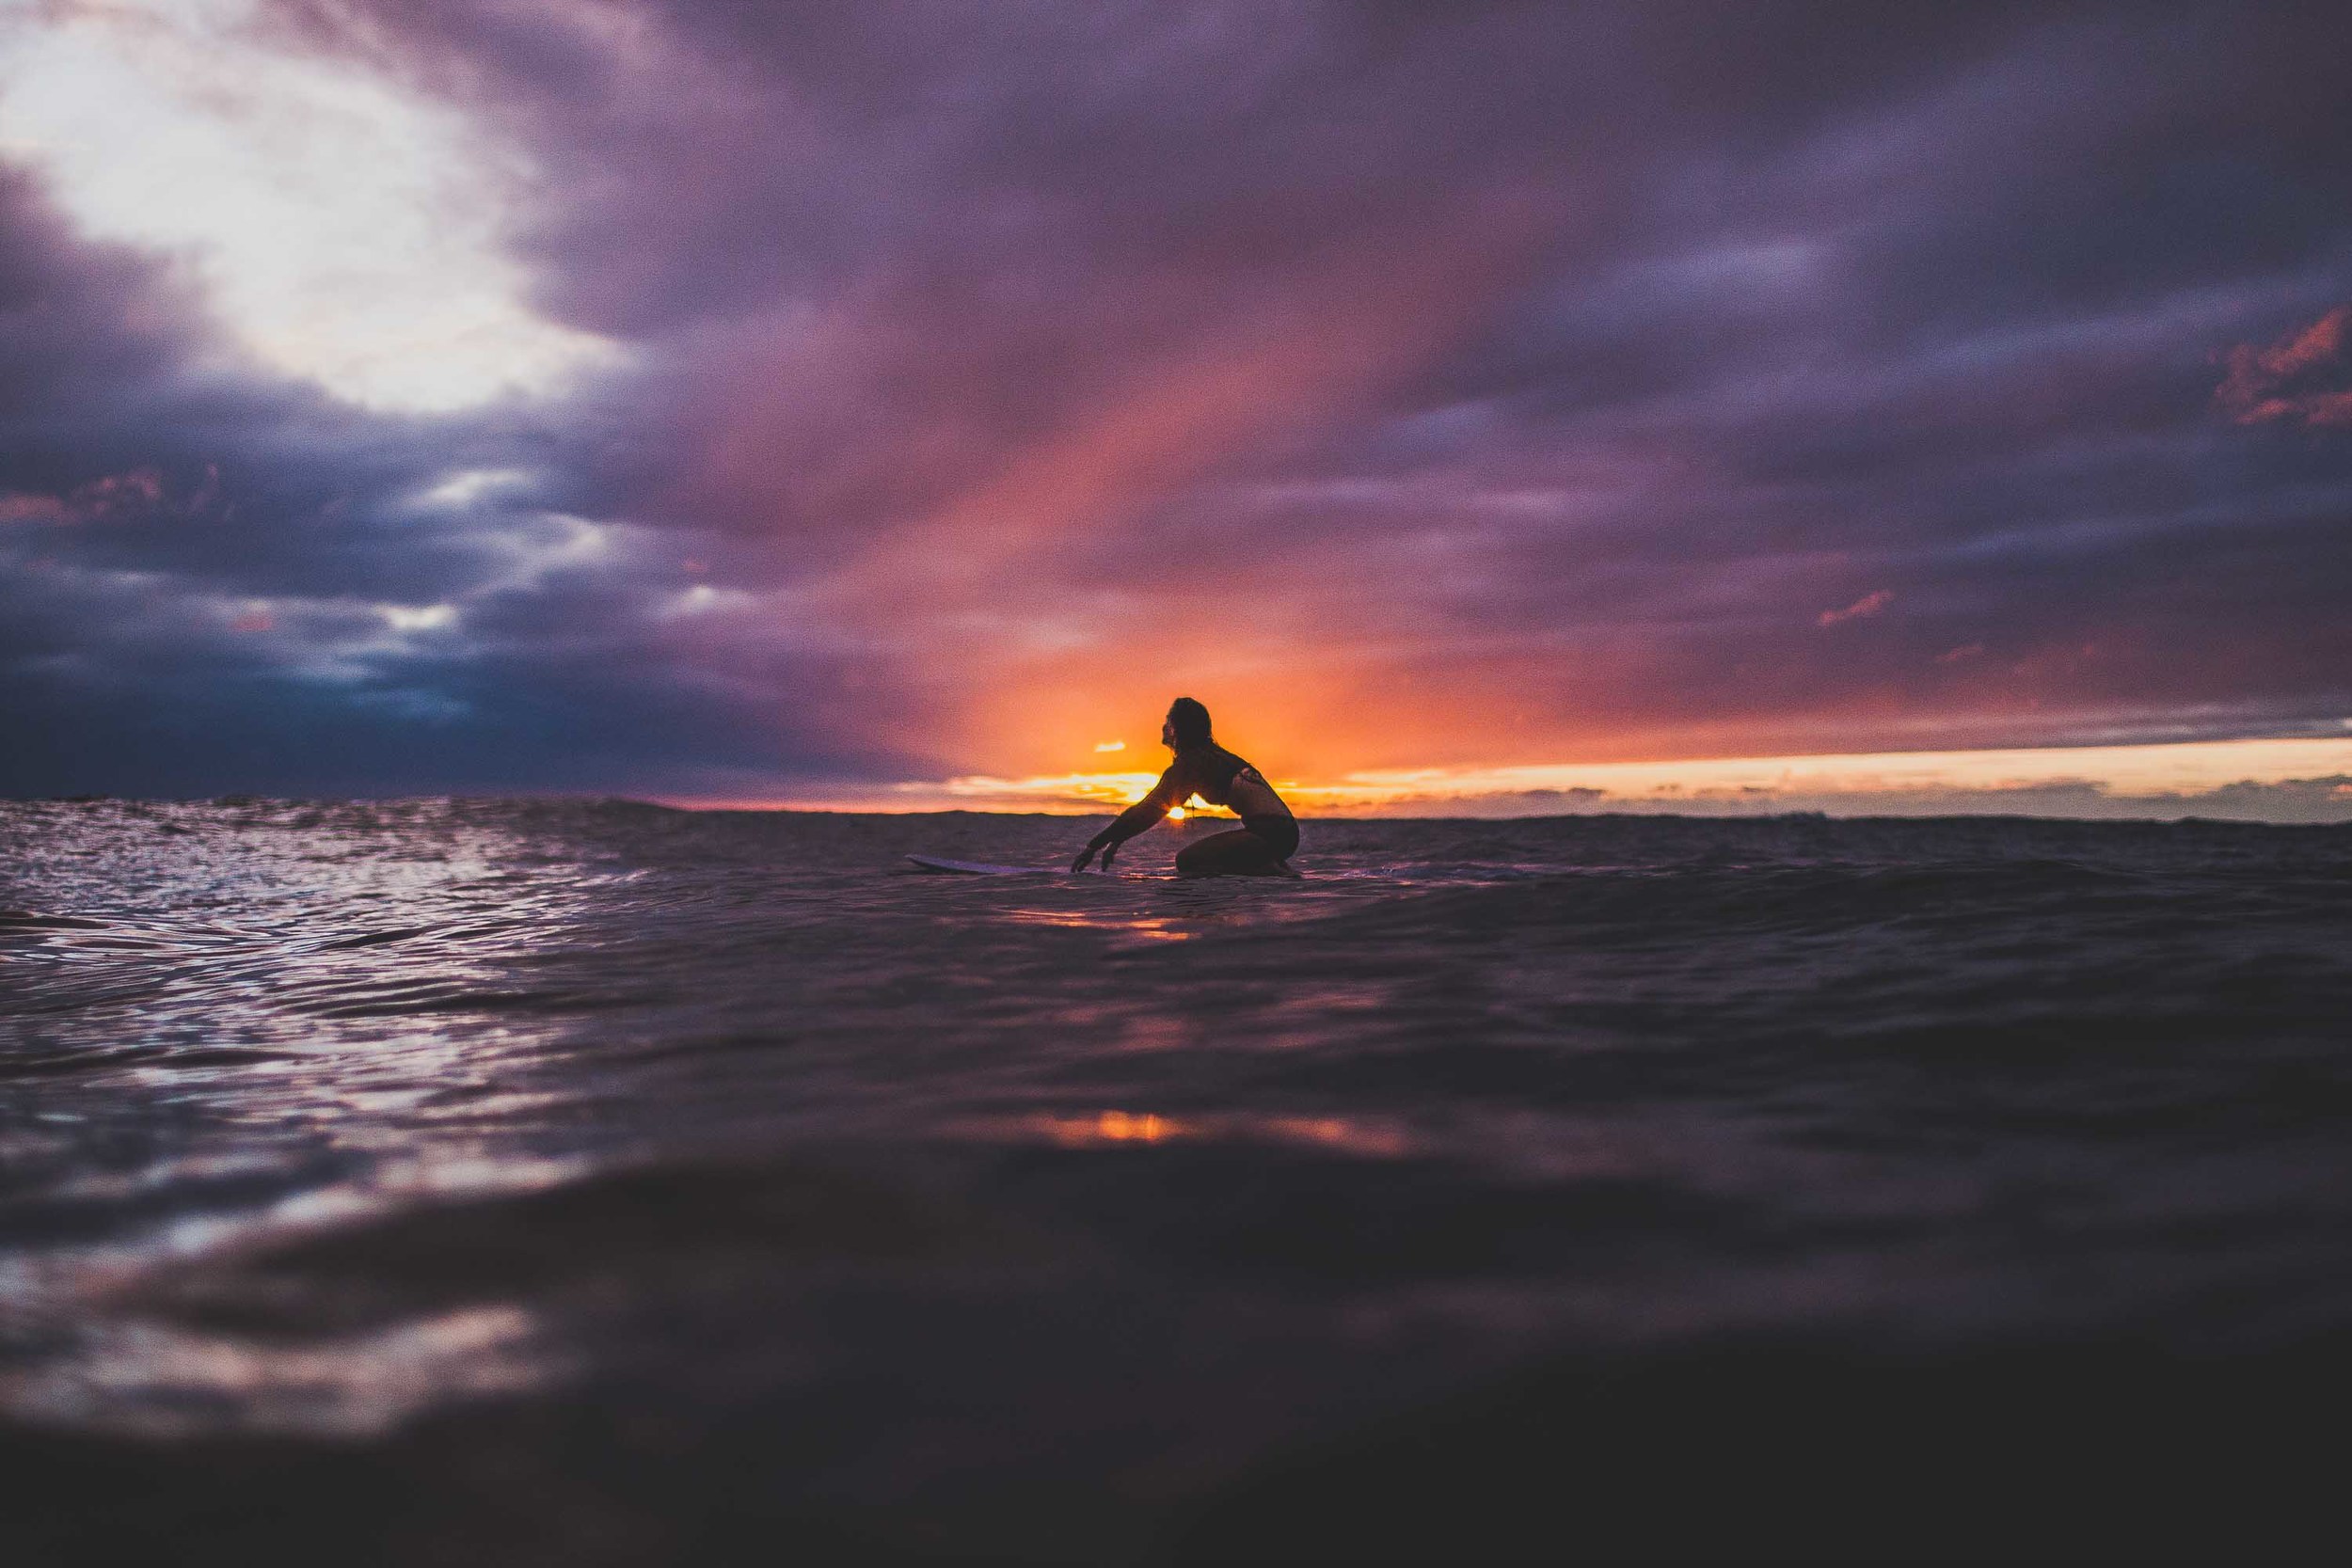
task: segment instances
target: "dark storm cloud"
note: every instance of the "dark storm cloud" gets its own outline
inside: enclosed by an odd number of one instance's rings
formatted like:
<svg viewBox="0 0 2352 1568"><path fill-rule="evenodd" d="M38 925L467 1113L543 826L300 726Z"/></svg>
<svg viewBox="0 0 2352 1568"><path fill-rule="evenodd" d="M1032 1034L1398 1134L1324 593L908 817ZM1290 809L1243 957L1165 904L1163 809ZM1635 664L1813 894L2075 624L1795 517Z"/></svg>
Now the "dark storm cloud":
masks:
<svg viewBox="0 0 2352 1568"><path fill-rule="evenodd" d="M462 108L539 169L516 235L544 311L627 344L634 363L559 405L424 421L364 415L262 384L192 378L193 308L135 260L68 245L14 186L0 278L46 277L54 372L18 375L0 477L2 656L50 726L103 677L119 736L150 708L213 714L264 774L273 742L306 759L284 776L752 793L802 777L1052 768L1023 728L1093 714L1203 668L1295 694L1323 768L2322 732L2352 708L2352 436L2335 417L2352 262L2352 128L2330 18L2293 8L2169 5L1079 6L293 2L270 13L279 40L376 68ZM106 783L114 750L87 764L20 763L16 787ZM430 498L455 471L527 473L462 502Z"/></svg>
<svg viewBox="0 0 2352 1568"><path fill-rule="evenodd" d="M527 476L564 453L548 431L508 419L423 420L366 414L222 365L199 306L159 263L74 242L30 177L0 176L0 790L185 793L256 787L329 792L532 787L558 781L591 787L733 786L791 775L905 765L822 714L840 672L761 642L750 663L810 699L763 730L745 726L742 695L706 672L711 622L667 541L548 511L566 483ZM453 473L512 474L473 494L437 494Z"/></svg>

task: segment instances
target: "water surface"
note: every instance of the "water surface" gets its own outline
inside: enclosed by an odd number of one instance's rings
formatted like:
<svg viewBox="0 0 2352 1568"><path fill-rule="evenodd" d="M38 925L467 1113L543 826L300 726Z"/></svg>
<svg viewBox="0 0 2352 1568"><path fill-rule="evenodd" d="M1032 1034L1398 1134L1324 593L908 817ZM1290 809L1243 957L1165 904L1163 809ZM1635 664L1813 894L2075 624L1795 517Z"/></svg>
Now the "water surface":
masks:
<svg viewBox="0 0 2352 1568"><path fill-rule="evenodd" d="M1175 881L1173 831L1131 845L1116 877L946 878L902 872L905 851L1045 866L1067 859L1093 825L1049 818L679 813L628 802L0 802L0 1419L20 1474L47 1479L45 1551L208 1526L240 1554L392 1560L671 1560L707 1555L745 1523L831 1554L1086 1561L1232 1556L1232 1500L1319 1497L1300 1474L1385 1477L1428 1421L1471 1421L1481 1477L1563 1438L1558 1415L1618 1374L1684 1380L1644 1409L1704 1410L1740 1379L1655 1370L1827 1357L1850 1395L1896 1375L2107 1354L2308 1383L2352 1321L2352 831L2206 824L1566 818L1520 823L1310 822L1297 881ZM127 1485L160 1502L126 1524L114 1501Z"/></svg>

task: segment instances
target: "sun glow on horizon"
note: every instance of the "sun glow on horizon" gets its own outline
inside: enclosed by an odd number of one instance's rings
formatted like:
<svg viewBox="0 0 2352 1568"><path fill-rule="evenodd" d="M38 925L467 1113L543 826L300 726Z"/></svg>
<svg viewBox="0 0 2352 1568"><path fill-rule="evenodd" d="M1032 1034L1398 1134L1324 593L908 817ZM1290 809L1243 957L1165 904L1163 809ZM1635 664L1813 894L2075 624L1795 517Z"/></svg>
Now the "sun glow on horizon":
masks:
<svg viewBox="0 0 2352 1568"><path fill-rule="evenodd" d="M2298 820L2352 820L2352 734L2342 737L2278 738L2109 746L1699 759L1674 762L1360 771L1328 781L1276 779L1276 788L1305 816L1540 816L1569 812L1651 811L1747 814L1822 809L1851 816L2013 812L2074 815L2073 805L2112 805L2108 814L2260 816L2254 800L2232 804L2228 791L2298 790ZM1156 779L1145 773L1071 773L1021 779L974 775L879 786L869 793L827 800L822 809L900 812L955 809L1085 815L1119 810L1143 797ZM815 806L817 801L676 800L677 804Z"/></svg>

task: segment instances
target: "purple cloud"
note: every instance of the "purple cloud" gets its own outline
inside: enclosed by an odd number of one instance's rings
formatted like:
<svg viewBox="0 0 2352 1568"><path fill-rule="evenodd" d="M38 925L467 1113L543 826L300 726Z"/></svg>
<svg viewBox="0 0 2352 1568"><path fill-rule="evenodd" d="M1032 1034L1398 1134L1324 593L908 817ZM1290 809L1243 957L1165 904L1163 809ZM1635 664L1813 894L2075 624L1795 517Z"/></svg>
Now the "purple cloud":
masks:
<svg viewBox="0 0 2352 1568"><path fill-rule="evenodd" d="M305 1L270 7L255 37L459 116L485 164L529 170L501 223L532 311L617 354L562 395L416 416L366 411L235 360L199 285L166 261L78 238L26 173L0 188L0 647L18 751L0 788L581 787L744 797L957 772L1067 771L1178 687L1244 706L1307 769L2319 733L2352 710L2352 451L2331 432L2352 272L2352 129L2317 21L2209 5L1942 8L1930 19L1851 6L860 8Z"/></svg>

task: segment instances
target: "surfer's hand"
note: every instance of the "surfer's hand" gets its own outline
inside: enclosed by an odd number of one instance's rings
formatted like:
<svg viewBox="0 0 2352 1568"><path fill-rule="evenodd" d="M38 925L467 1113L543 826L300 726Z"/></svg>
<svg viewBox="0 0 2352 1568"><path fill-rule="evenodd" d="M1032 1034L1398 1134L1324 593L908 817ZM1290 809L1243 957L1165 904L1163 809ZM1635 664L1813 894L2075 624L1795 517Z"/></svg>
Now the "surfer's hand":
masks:
<svg viewBox="0 0 2352 1568"><path fill-rule="evenodd" d="M1113 861L1120 846L1115 842L1105 846L1102 852L1101 871L1105 874L1111 871Z"/></svg>
<svg viewBox="0 0 2352 1568"><path fill-rule="evenodd" d="M1070 868L1072 874L1084 871L1096 852L1095 845L1089 843L1073 862ZM1104 861L1107 866L1107 854Z"/></svg>

